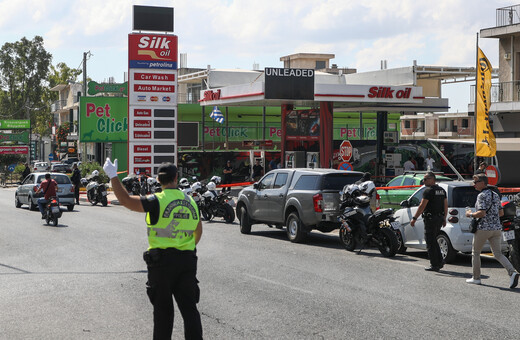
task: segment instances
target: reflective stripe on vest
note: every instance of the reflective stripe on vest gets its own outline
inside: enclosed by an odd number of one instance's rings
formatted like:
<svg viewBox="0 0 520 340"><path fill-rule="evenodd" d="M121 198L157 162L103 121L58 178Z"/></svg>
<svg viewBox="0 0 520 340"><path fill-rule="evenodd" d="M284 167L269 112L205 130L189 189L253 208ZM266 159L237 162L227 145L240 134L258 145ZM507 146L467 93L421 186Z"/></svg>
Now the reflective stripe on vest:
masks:
<svg viewBox="0 0 520 340"><path fill-rule="evenodd" d="M199 222L198 209L192 198L178 189L167 189L155 195L158 200L160 212L158 220L155 225L151 225L149 213L146 216L147 229L149 244L149 249L158 248L164 249L167 248L175 248L181 250L195 250L195 241L194 232Z"/></svg>

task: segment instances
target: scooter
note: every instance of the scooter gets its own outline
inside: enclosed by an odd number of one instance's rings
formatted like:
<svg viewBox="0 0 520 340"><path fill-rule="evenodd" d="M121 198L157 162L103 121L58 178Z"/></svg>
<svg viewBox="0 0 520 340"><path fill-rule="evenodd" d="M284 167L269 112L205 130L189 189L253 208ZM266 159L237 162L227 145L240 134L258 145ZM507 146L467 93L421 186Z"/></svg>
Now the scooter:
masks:
<svg viewBox="0 0 520 340"><path fill-rule="evenodd" d="M59 202L57 197L51 197L46 204L44 212L45 212L45 219L47 224L50 225L57 226L58 224L58 220L62 215L61 208L60 210Z"/></svg>
<svg viewBox="0 0 520 340"><path fill-rule="evenodd" d="M520 271L520 218L516 216L516 206L514 202L506 201L502 203L504 214L501 218L502 228L502 234L503 238L508 244L508 248L509 259L514 268L518 271Z"/></svg>

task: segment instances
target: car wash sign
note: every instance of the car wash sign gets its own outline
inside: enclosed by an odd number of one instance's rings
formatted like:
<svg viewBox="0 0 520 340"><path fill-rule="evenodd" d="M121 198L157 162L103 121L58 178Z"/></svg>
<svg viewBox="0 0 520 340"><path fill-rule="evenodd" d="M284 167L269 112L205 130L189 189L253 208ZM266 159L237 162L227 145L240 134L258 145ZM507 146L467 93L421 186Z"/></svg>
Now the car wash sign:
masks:
<svg viewBox="0 0 520 340"><path fill-rule="evenodd" d="M177 159L177 63L178 40L176 35L162 34L129 34L129 81L128 114L129 124L128 134L129 148L128 169L129 173L138 173L143 170L153 175L157 175L157 169L162 162L169 162L176 163Z"/></svg>

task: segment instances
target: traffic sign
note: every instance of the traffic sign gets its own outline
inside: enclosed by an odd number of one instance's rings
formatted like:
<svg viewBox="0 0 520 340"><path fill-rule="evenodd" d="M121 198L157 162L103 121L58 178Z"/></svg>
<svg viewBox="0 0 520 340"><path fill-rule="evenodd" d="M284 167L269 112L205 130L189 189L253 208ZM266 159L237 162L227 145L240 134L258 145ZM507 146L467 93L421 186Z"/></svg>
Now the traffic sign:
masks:
<svg viewBox="0 0 520 340"><path fill-rule="evenodd" d="M51 153L48 155L49 161L52 161L54 158L52 153Z"/></svg>
<svg viewBox="0 0 520 340"><path fill-rule="evenodd" d="M494 165L490 165L486 167L485 172L486 175L488 179L488 184L492 185L496 185L499 182L500 178L500 173L497 167L493 166Z"/></svg>
<svg viewBox="0 0 520 340"><path fill-rule="evenodd" d="M338 169L339 170L351 171L353 170L353 166L349 163L347 162L343 162L339 164Z"/></svg>
<svg viewBox="0 0 520 340"><path fill-rule="evenodd" d="M352 154L353 149L351 144L349 140L345 140L341 143L339 151L340 153L340 158L345 162L347 162L351 160Z"/></svg>
<svg viewBox="0 0 520 340"><path fill-rule="evenodd" d="M16 168L16 164L10 164L7 168L9 172L14 172L15 168Z"/></svg>

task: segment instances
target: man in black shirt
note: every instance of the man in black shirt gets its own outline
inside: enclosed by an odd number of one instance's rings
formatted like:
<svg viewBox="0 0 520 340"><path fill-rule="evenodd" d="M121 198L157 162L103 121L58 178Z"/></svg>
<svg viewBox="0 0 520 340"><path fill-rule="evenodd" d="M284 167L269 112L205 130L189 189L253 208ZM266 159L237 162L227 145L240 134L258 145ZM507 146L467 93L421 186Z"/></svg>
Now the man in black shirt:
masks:
<svg viewBox="0 0 520 340"><path fill-rule="evenodd" d="M230 160L227 160L226 166L224 167L223 172L224 173L223 180L222 184L231 184L232 182L232 178L233 168ZM224 186L223 191L230 191L231 189L231 187L225 187Z"/></svg>
<svg viewBox="0 0 520 340"><path fill-rule="evenodd" d="M256 159L255 164L253 167L253 171L252 176L254 181L257 182L263 174L263 168L261 164L259 159Z"/></svg>
<svg viewBox="0 0 520 340"><path fill-rule="evenodd" d="M443 266L443 261L439 245L437 241L437 237L440 233L440 229L446 225L446 218L448 209L447 196L445 190L436 184L436 178L434 172L427 172L424 177L424 183L426 187L423 194L423 197L415 215L412 219L410 224L413 228L418 217L422 214L424 224L425 240L430 261L431 266L424 268L428 271L439 271Z"/></svg>

